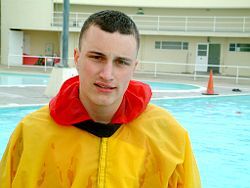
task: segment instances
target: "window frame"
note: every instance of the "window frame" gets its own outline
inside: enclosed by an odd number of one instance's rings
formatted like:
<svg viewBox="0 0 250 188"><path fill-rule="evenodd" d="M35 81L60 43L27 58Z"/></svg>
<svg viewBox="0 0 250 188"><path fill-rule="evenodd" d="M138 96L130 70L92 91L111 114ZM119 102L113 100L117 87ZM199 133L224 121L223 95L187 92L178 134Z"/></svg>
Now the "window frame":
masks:
<svg viewBox="0 0 250 188"><path fill-rule="evenodd" d="M156 42L155 40L155 49L171 50L188 50L189 46L189 42L177 41L161 41L157 40Z"/></svg>
<svg viewBox="0 0 250 188"><path fill-rule="evenodd" d="M250 52L250 43L229 43L229 49L227 49L231 52Z"/></svg>

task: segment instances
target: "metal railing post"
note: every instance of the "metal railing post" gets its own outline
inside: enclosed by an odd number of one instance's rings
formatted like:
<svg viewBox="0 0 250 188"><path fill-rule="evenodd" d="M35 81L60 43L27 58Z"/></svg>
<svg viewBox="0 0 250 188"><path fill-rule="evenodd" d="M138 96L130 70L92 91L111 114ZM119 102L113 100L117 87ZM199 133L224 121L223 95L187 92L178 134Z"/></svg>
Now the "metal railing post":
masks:
<svg viewBox="0 0 250 188"><path fill-rule="evenodd" d="M238 84L239 74L239 68L237 64L236 69L237 67L236 78L236 84Z"/></svg>
<svg viewBox="0 0 250 188"><path fill-rule="evenodd" d="M187 31L188 19L187 15L186 17L185 15L185 31Z"/></svg>
<svg viewBox="0 0 250 188"><path fill-rule="evenodd" d="M44 55L45 61L44 66L44 70L46 73L46 69L47 59Z"/></svg>
<svg viewBox="0 0 250 188"><path fill-rule="evenodd" d="M246 17L243 17L243 32L245 32L245 27L246 21Z"/></svg>
<svg viewBox="0 0 250 188"><path fill-rule="evenodd" d="M75 25L76 23L75 27L79 27L78 22L78 13L76 13L75 20Z"/></svg>
<svg viewBox="0 0 250 188"><path fill-rule="evenodd" d="M160 27L160 16L158 16L157 31L159 31Z"/></svg>
<svg viewBox="0 0 250 188"><path fill-rule="evenodd" d="M217 31L216 30L216 17L214 17L213 24L213 32Z"/></svg>
<svg viewBox="0 0 250 188"><path fill-rule="evenodd" d="M154 66L154 77L158 76L157 75L157 63L155 61Z"/></svg>
<svg viewBox="0 0 250 188"><path fill-rule="evenodd" d="M62 44L62 63L63 67L68 67L68 51L69 29L69 9L70 7L69 0L63 0L63 19L62 36L61 40Z"/></svg>
<svg viewBox="0 0 250 188"><path fill-rule="evenodd" d="M196 70L196 63L194 66L194 80L196 80L196 73L197 75Z"/></svg>
<svg viewBox="0 0 250 188"><path fill-rule="evenodd" d="M10 53L8 56L8 63L7 61L8 70L10 68L9 63L10 59L9 61L10 57Z"/></svg>

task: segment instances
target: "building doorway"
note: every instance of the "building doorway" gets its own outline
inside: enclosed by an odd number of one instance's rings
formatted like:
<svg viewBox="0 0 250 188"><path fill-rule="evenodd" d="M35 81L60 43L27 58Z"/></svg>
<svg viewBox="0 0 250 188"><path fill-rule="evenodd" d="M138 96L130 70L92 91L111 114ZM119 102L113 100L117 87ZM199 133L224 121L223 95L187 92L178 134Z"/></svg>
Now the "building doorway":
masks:
<svg viewBox="0 0 250 188"><path fill-rule="evenodd" d="M10 30L9 33L9 50L8 65L17 66L18 66L22 65L23 61L23 31L14 30Z"/></svg>
<svg viewBox="0 0 250 188"><path fill-rule="evenodd" d="M209 51L208 44L206 43L199 43L201 44L197 44L196 59L196 61L195 70L199 72L207 72L208 58L208 49Z"/></svg>
<svg viewBox="0 0 250 188"><path fill-rule="evenodd" d="M220 66L220 57L221 45L219 44L200 43L197 44L196 59L196 63L195 70L199 72L209 72L211 68L212 69L214 73L219 73L220 69L218 66L219 64Z"/></svg>
<svg viewBox="0 0 250 188"><path fill-rule="evenodd" d="M213 71L213 73L219 73L220 71L220 67L217 66L220 65L220 57L221 45L219 44L209 44L209 48L208 61L208 67L207 71L209 72L211 68ZM214 66L209 66L209 65L213 65Z"/></svg>

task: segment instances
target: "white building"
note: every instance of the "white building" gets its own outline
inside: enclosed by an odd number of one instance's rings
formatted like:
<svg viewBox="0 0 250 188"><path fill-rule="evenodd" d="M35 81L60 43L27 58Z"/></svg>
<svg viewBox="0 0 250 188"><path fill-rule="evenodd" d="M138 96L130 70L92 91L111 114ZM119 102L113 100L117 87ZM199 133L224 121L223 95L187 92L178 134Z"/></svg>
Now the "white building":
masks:
<svg viewBox="0 0 250 188"><path fill-rule="evenodd" d="M142 62L156 62L159 64L158 71L172 72L176 73L193 73L194 71L207 72L211 65L219 65L222 67L213 67L214 71L222 75L231 75L250 76L250 69L241 66L250 66L250 0L240 0L236 1L230 0L161 0L154 1L146 0L123 0L119 1L111 0L93 0L89 1L83 0L70 0L69 56L73 57L73 49L78 46L78 38L79 32L84 21L90 13L106 9L120 10L130 15L137 24L141 34L141 46L138 59ZM60 55L61 38L63 15L63 0L1 0L1 64L18 65L22 65L26 63L22 56L24 54L31 56L49 56ZM152 64L142 64L137 68L145 71L153 69ZM238 73L235 67L230 66L240 66ZM161 64L162 62L170 64L167 65ZM71 60L70 64L72 67L73 63ZM197 66L189 66L194 64Z"/></svg>

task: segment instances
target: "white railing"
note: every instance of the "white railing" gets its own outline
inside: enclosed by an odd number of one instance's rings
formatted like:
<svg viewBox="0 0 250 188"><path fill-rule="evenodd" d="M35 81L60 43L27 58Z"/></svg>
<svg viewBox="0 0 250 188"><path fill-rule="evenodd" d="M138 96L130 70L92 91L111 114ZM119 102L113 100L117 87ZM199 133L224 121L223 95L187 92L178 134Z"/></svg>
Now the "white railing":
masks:
<svg viewBox="0 0 250 188"><path fill-rule="evenodd" d="M168 62L146 61L140 61L136 69L136 73L143 74L151 75L157 77L162 75L166 75L181 76L192 77L195 81L197 78L208 77L208 72L204 72L196 71L197 67L205 66L209 68L213 68L218 69L218 73L215 73L214 76L216 78L228 79L235 80L235 83L239 83L241 80L245 80L250 81L250 66L230 65L206 65L186 63L176 62ZM22 55L24 56L13 55L9 55L8 67L16 66L36 68L43 68L45 72L50 69L55 65L60 63L61 57L37 56L32 56ZM36 63L28 65L24 63L24 58L35 58L37 63L38 59L44 62L40 64ZM73 61L73 57L70 57L68 63L74 65ZM19 62L21 58L21 63Z"/></svg>
<svg viewBox="0 0 250 188"><path fill-rule="evenodd" d="M86 19L92 14L90 13L84 13L74 12L70 12L69 17L69 25L70 27L74 27L81 28ZM50 25L55 26L59 26L61 27L63 23L63 12L53 12L52 17L53 15L52 20L52 24Z"/></svg>
<svg viewBox="0 0 250 188"><path fill-rule="evenodd" d="M240 80L246 80L250 81L250 66L230 65L211 65L213 64L205 65L190 64L175 62L163 62L141 61L138 66L136 70L136 73L151 75L155 77L162 75L166 75L181 76L192 77L194 81L198 78L208 77L208 72L209 74L209 69L218 69L218 73L215 73L214 77L216 78L236 80L234 82L238 84ZM205 66L208 70L207 72L196 71L197 67L202 67L200 66Z"/></svg>
<svg viewBox="0 0 250 188"><path fill-rule="evenodd" d="M223 16L171 16L149 15L129 15L135 22L140 30L161 31L173 31L196 32L231 32L250 33L250 17L244 16L235 17ZM69 25L70 27L81 28L84 22L88 17L92 13L88 13L70 12ZM62 26L63 20L63 12L53 12L52 26Z"/></svg>
<svg viewBox="0 0 250 188"><path fill-rule="evenodd" d="M48 69L50 69L54 66L58 65L59 66L61 61L61 57L42 56L23 55L19 55L9 54L8 59L8 65L7 63L8 68L12 67L13 66L25 67L36 68L43 68L45 73ZM69 58L69 61L73 61L73 58Z"/></svg>

